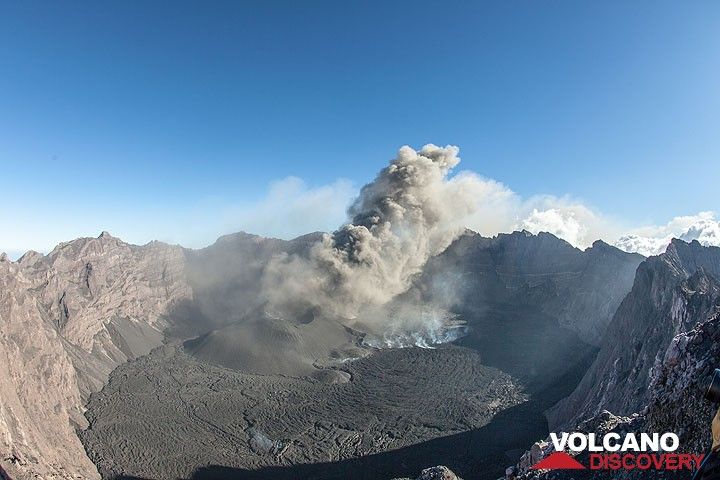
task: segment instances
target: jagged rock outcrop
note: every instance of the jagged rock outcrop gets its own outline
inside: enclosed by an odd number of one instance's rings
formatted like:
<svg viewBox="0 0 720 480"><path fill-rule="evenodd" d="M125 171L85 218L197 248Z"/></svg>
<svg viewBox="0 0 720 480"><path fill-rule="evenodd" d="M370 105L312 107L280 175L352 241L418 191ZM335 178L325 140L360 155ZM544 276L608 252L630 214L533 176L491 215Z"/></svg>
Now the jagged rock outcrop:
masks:
<svg viewBox="0 0 720 480"><path fill-rule="evenodd" d="M46 256L30 251L16 262L0 261L0 365L0 464L14 478L97 478L98 474L75 434L75 429L86 426L83 406L90 393L101 388L114 368L129 359L143 355L162 343L163 331L167 325L166 316L172 305L193 295L185 278L183 252L181 248L153 242L142 247L127 244L104 232L97 238L85 238L61 244Z"/></svg>
<svg viewBox="0 0 720 480"><path fill-rule="evenodd" d="M700 385L702 379L720 366L720 314L714 314L709 319L696 325L692 330L676 335L666 351L661 364L654 370L649 387L650 401L640 412L627 417L619 417L605 410L569 430L580 432L594 433L599 437L611 432L622 434L630 432L672 432L678 435L680 442L679 452L697 454L707 452L712 442L710 426L717 407L704 399ZM575 472L537 472L529 468L555 451L548 436L547 440L536 442L521 458L519 462L506 470L506 479L529 480L555 480L575 478L621 479L688 478L688 472L656 471L597 471L584 476ZM583 465L588 465L588 456L586 451L576 457Z"/></svg>
<svg viewBox="0 0 720 480"><path fill-rule="evenodd" d="M631 291L622 302L608 328L605 341L595 361L575 391L548 413L551 429L576 424L580 419L589 418L605 409L622 416L637 412L647 405L652 395L651 376L660 366L673 338L679 334L691 331L697 324L706 320L717 310L720 299L720 248L702 246L696 241L689 243L674 239L664 254L649 258L640 265Z"/></svg>
<svg viewBox="0 0 720 480"><path fill-rule="evenodd" d="M650 258L640 266L633 290L623 302L608 331L608 338L591 369L573 394L553 408L550 413L555 422L563 424L555 430L593 432L600 436L610 432L673 432L679 436L680 452L696 454L707 452L711 443L710 426L716 406L704 400L700 386L702 380L720 365L720 262L720 248L674 240L663 255ZM593 472L592 477L559 471L545 472L530 471L530 467L553 451L549 440L537 442L518 462L507 470L507 478L529 479L604 478L687 478L687 472L624 471L618 472ZM612 414L607 409L614 409L626 417ZM579 460L583 463L587 454L580 454Z"/></svg>
<svg viewBox="0 0 720 480"><path fill-rule="evenodd" d="M524 453L517 464L506 468L505 480L571 480L600 479L607 480L633 478L633 474L625 471L597 471L533 470L531 467L556 451L549 436L547 439L536 442L530 449ZM574 428L572 432L589 433L594 433L600 437L609 433L615 433L623 436L627 433L644 431L645 418L637 414L627 417L619 417L607 411L602 411L597 415L581 423ZM589 453L586 451L579 453L569 450L565 451L583 465L589 465ZM641 479L653 474L644 470ZM687 476L687 471L682 473ZM660 478L668 478L664 476Z"/></svg>
<svg viewBox="0 0 720 480"><path fill-rule="evenodd" d="M650 399L645 412L647 431L670 431L678 434L682 448L689 452L706 452L711 445L710 424L715 412L715 407L702 396L700 382L716 368L720 368L720 313L715 313L705 321L697 324L692 330L676 335L665 352L662 363L654 369L650 384Z"/></svg>
<svg viewBox="0 0 720 480"><path fill-rule="evenodd" d="M454 472L447 467L443 466L438 466L424 469L421 473L415 480L462 480L462 478L458 477ZM404 479L392 479L395 480L412 480L406 478Z"/></svg>

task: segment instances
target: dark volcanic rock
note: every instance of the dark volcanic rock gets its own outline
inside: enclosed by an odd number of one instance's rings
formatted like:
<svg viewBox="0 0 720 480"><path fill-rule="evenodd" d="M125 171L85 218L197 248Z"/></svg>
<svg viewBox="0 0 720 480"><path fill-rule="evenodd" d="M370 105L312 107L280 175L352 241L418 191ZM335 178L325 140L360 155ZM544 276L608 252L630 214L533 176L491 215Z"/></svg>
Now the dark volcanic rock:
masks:
<svg viewBox="0 0 720 480"><path fill-rule="evenodd" d="M425 270L425 289L443 292L451 291L458 295L464 308L482 309L489 305L507 304L528 306L553 318L562 326L576 332L584 342L598 345L615 311L631 288L637 267L643 260L643 256L624 252L601 241L596 241L593 246L583 251L548 233L532 235L527 232L517 232L486 238L468 231L443 253L429 262Z"/></svg>
<svg viewBox="0 0 720 480"><path fill-rule="evenodd" d="M447 467L443 466L438 466L424 469L421 473L415 480L463 480L457 476L454 472ZM410 479L393 479L396 480L412 480Z"/></svg>
<svg viewBox="0 0 720 480"><path fill-rule="evenodd" d="M698 453L707 451L711 444L710 426L716 407L703 398L700 383L716 368L720 368L720 313L717 313L688 332L681 333L674 338L666 351L662 364L654 370L650 386L650 399L645 413L647 429L651 431L669 431L678 433L683 451Z"/></svg>
<svg viewBox="0 0 720 480"><path fill-rule="evenodd" d="M596 470L592 471L560 470L534 470L530 468L546 457L555 452L554 448L549 437L545 440L537 442L522 457L519 463L507 469L505 479L510 480L608 480L637 478L656 478L653 472L643 471L641 475L635 476L631 473L623 471L610 471ZM623 436L627 433L644 431L645 421L643 417L636 415L628 417L618 417L606 411L602 411L597 415L579 424L573 431L584 433L594 433L600 437L611 432ZM579 453L566 451L583 465L589 465L589 455L587 451ZM678 479L687 477L688 472L681 472ZM664 471L660 478L676 478L667 476Z"/></svg>
<svg viewBox="0 0 720 480"><path fill-rule="evenodd" d="M551 410L555 419L564 417L563 431L595 432L599 436L608 433L672 432L678 435L680 442L679 452L697 454L707 452L712 442L710 426L716 407L703 398L701 383L715 368L720 367L720 283L716 280L720 271L720 249L674 240L665 254L650 258L640 266L633 290L623 302L608 332L608 338L596 361L574 393ZM529 467L553 451L548 440L534 444L518 464L508 469L507 478L530 479L571 479L594 478L603 479L688 478L688 471L645 471L597 472L582 474L557 471L545 472L529 471ZM604 407L614 408L629 417L618 417L605 410L597 411ZM581 463L587 463L587 453L577 456Z"/></svg>
<svg viewBox="0 0 720 480"><path fill-rule="evenodd" d="M638 269L632 290L619 307L607 332L605 340L596 360L576 390L549 412L551 427L576 424L579 419L592 417L602 410L609 410L616 414L627 415L640 410L649 402L652 394L650 387L652 373L659 368L675 336L693 329L697 324L706 320L717 310L720 299L720 247L702 247L698 242L686 243L680 240L674 240L663 255L648 258Z"/></svg>
<svg viewBox="0 0 720 480"><path fill-rule="evenodd" d="M619 417L604 411L568 430L588 433L592 432L599 436L613 432L623 435L629 432L672 432L678 435L680 442L679 453L699 454L709 451L712 441L710 426L717 407L704 399L700 385L702 380L720 365L720 314L714 314L711 318L698 324L695 328L674 337L660 365L654 370L649 389L650 400L642 412L626 417ZM540 472L529 470L530 467L554 451L549 438L544 441L538 442L524 455L520 462L507 470L507 478L522 480L562 480L591 478L596 479L688 479L690 473L686 471L644 471L596 472L583 474L562 472ZM586 452L575 457L583 464L588 465L588 456Z"/></svg>
<svg viewBox="0 0 720 480"><path fill-rule="evenodd" d="M463 480L458 477L448 468L444 466L436 466L438 467L433 467L423 470L420 475L416 480Z"/></svg>
<svg viewBox="0 0 720 480"><path fill-rule="evenodd" d="M254 478L271 480L318 479L333 480L383 478L413 474L435 459L425 454L412 455L412 445L433 440L443 444L446 437L486 426L499 413L527 401L527 396L509 375L482 365L479 352L449 345L435 350L414 348L381 351L344 367L353 380L342 384L273 375L253 375L200 362L180 350L164 346L149 355L114 370L110 383L90 401L88 415L91 427L79 434L104 478L111 479L119 475L157 480L185 478ZM459 443L445 459L456 460L461 448L464 456L482 456L486 453L469 442ZM204 465L224 466L205 477L193 474ZM394 453L405 447L409 452L401 462L394 460ZM341 462L358 459L355 468L344 468ZM372 458L381 454L388 458Z"/></svg>

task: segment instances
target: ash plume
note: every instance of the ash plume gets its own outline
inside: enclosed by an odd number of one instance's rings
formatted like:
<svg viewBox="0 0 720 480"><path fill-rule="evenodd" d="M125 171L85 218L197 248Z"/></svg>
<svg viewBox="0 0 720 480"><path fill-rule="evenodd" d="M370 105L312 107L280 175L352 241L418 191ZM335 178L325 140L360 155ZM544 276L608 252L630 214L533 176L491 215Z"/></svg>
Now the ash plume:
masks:
<svg viewBox="0 0 720 480"><path fill-rule="evenodd" d="M421 330L438 321L438 315L416 315L394 314L382 308L408 289L429 258L443 252L464 230L465 220L474 210L474 190L471 178L460 176L449 179L449 173L459 163L458 148L453 146L440 147L430 144L417 151L407 146L402 147L394 160L378 174L374 181L364 186L348 212L351 221L314 245L307 256L281 255L271 260L263 279L263 290L269 309L285 318L305 322L319 315L336 318L347 325L362 324L363 328L384 334L398 328ZM394 306L392 312L407 312L413 310Z"/></svg>

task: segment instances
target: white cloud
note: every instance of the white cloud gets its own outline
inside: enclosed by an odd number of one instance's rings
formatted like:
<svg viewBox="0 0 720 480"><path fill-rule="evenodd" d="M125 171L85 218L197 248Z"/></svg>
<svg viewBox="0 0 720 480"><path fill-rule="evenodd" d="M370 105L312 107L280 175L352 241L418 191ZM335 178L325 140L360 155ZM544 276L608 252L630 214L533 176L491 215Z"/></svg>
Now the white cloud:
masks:
<svg viewBox="0 0 720 480"><path fill-rule="evenodd" d="M161 215L157 212L148 215L146 224L138 229L151 237L138 241L129 236L129 240L139 244L154 239L194 248L201 248L214 242L219 236L240 231L263 236L288 239L316 231L332 231L347 220L346 208L359 193L349 180L341 179L325 185L310 187L300 178L291 176L270 183L266 193L255 201L238 202L231 199L212 198L199 202L188 210ZM125 239L122 230L110 232ZM164 218L159 224L157 218ZM193 226L188 230L187 225Z"/></svg>
<svg viewBox="0 0 720 480"><path fill-rule="evenodd" d="M540 232L549 232L580 248L586 248L599 238L612 241L618 238L622 230L615 222L576 199L566 196L538 195L525 199L500 182L482 177L470 172L462 172L453 181L465 183L467 188L473 190L477 205L476 213L472 216L467 227L487 236L524 229L536 234Z"/></svg>
<svg viewBox="0 0 720 480"><path fill-rule="evenodd" d="M708 211L692 215L675 217L664 225L653 225L636 228L629 227L623 222L610 217L578 200L568 196L539 195L524 199L503 184L468 173L462 175L473 177L480 207L468 227L485 235L524 229L532 233L549 232L579 248L586 248L596 240L601 239L625 251L638 253L648 256L663 253L673 237L686 241L698 240L702 244L720 246L720 224L714 212Z"/></svg>
<svg viewBox="0 0 720 480"><path fill-rule="evenodd" d="M619 238L615 245L624 250L639 253L647 256L661 254L673 238L678 238L687 242L695 240L706 246L720 246L720 223L716 218L716 213L706 210L695 215L675 217L665 225L659 226L649 226L638 228Z"/></svg>
<svg viewBox="0 0 720 480"><path fill-rule="evenodd" d="M29 249L47 253L59 243L83 236L98 236L104 229L130 243L141 244L154 240L180 244L187 247L200 248L213 243L219 236L243 230L249 233L288 239L314 231L330 231L346 221L346 208L359 192L349 180L340 179L326 185L311 187L298 177L288 177L271 183L265 195L255 201L242 201L225 198L207 198L196 201L189 206L147 205L141 210L119 210L111 208L80 209L73 211L65 211L61 214L51 209L29 211L11 210L5 222L13 227L0 231L0 252L7 252L11 259L16 259Z"/></svg>
<svg viewBox="0 0 720 480"><path fill-rule="evenodd" d="M59 215L51 209L30 211L12 210L6 213L6 223L13 227L0 232L0 252L5 251L14 259L29 249L47 252L60 242L83 236L95 236L105 229L131 243L142 244L155 239L194 248L205 247L221 235L242 230L250 233L287 239L314 231L332 231L347 221L346 210L359 192L350 181L341 179L325 185L311 187L298 177L288 177L271 183L265 195L255 201L241 201L225 198L203 199L184 209L149 205L141 211L114 211L99 207L94 211L69 211ZM601 239L624 250L649 255L662 253L673 237L689 241L696 239L705 245L720 245L720 225L714 212L703 212L693 215L675 217L664 225L653 225L634 228L591 207L581 200L568 196L539 195L524 198L502 183L465 170L451 178L452 190L464 203L473 198L474 213L467 219L467 227L487 236L524 229L534 233L549 232L580 248L586 248L596 240Z"/></svg>
<svg viewBox="0 0 720 480"><path fill-rule="evenodd" d="M451 189L457 196L453 200L473 198L473 214L468 218L467 227L483 235L488 236L525 229L533 233L549 232L580 248L586 248L599 238L611 243L617 240L625 230L617 222L570 196L537 195L525 199L501 182L481 176L471 171L462 171L450 179ZM288 177L270 184L267 195L256 202L220 208L222 222L218 225L207 225L201 229L207 235L200 240L189 241L178 236L171 237L175 242L190 246L201 246L211 242L215 235L242 230L260 235L289 238L314 231L333 231L347 220L346 210L358 194L358 190L348 180L339 180L327 185L311 188L301 179L296 177ZM199 217L196 211L192 216Z"/></svg>
<svg viewBox="0 0 720 480"><path fill-rule="evenodd" d="M581 238L585 236L588 228L576 218L575 212L558 208L551 208L546 210L533 209L532 213L521 222L521 227L534 233L541 231L546 231L566 240L573 245L578 245L582 243Z"/></svg>
<svg viewBox="0 0 720 480"><path fill-rule="evenodd" d="M518 228L523 228L533 233L543 231L551 233L580 248L585 248L591 245L595 240L602 239L608 242L614 241L620 234L622 228L617 222L598 211L586 205L581 201L570 197L540 196L535 196L524 202L523 218L518 224Z"/></svg>
<svg viewBox="0 0 720 480"><path fill-rule="evenodd" d="M549 232L579 248L586 248L596 240L601 239L626 251L639 253L647 256L662 253L673 237L688 241L697 240L704 245L720 245L720 225L714 212L707 211L692 215L675 217L665 225L653 225L633 228L622 221L608 216L598 210L587 205L581 200L568 196L538 195L525 199L500 182L482 177L471 172L464 172L455 177L454 181L465 183L467 188L473 190L478 204L476 213L471 217L468 227L486 236L525 229L532 233Z"/></svg>
<svg viewBox="0 0 720 480"><path fill-rule="evenodd" d="M346 209L358 193L350 181L341 179L327 185L311 188L301 179L296 177L288 177L271 184L265 197L254 203L229 207L224 210L223 229L230 233L240 229L250 233L281 238L291 238L315 231L332 231L347 220Z"/></svg>
<svg viewBox="0 0 720 480"><path fill-rule="evenodd" d="M452 178L450 183L457 184L459 190L470 192L470 197L475 199L475 210L468 220L467 227L485 236L490 236L498 233L511 231L518 220L518 215L523 201L518 195L502 183L494 180L485 178L472 172L464 171Z"/></svg>

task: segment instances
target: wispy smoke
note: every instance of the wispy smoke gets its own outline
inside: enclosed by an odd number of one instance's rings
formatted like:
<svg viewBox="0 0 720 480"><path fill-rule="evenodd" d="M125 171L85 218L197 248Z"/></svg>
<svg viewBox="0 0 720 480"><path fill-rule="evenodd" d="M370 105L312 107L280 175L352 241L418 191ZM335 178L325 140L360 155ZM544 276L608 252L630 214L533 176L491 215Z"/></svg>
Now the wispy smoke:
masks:
<svg viewBox="0 0 720 480"><path fill-rule="evenodd" d="M451 342L465 336L467 332L467 328L464 322L448 310L440 306L426 303L412 303L404 302L394 302L392 306L383 308L376 318L383 318L385 322L370 324L369 328L364 324L365 329L371 331L363 339L364 345L376 348L403 348L413 346L424 348L431 348L436 345Z"/></svg>
<svg viewBox="0 0 720 480"><path fill-rule="evenodd" d="M424 327L432 326L422 341L432 342L432 335L439 335L440 325L433 326L441 315L423 311L421 315L406 315L405 309L394 308L395 313L377 310L410 288L413 277L419 273L429 258L442 252L463 232L468 217L475 209L474 188L469 188L468 178L448 178L450 171L459 163L458 147L427 145L418 151L406 146L400 149L396 158L378 174L375 180L364 187L349 211L351 221L313 246L307 256L285 255L274 258L267 269L263 281L263 290L270 308L286 318L300 321L311 320L315 315L331 316L353 325L361 322L365 328L376 329L381 336L392 328L422 331ZM416 325L408 325L411 316Z"/></svg>

